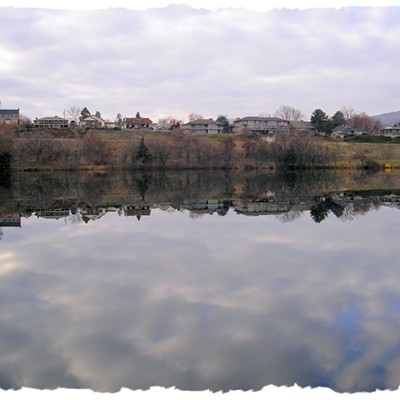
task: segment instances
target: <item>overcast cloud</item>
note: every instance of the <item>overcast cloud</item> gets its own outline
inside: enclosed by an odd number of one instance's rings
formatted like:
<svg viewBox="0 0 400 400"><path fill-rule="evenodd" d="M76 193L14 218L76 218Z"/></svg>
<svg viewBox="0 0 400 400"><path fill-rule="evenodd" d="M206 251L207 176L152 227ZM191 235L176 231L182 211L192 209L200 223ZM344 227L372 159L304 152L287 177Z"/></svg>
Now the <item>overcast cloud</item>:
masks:
<svg viewBox="0 0 400 400"><path fill-rule="evenodd" d="M400 91L398 39L400 35L400 7L359 7L304 9L277 9L265 11L225 8L214 10L183 5L172 5L140 10L122 8L91 10L61 10L0 7L0 23L2 30L0 41L0 97L2 108L18 108L30 118L60 115L71 106L87 107L92 113L100 111L103 117L113 120L119 111L123 116L133 116L138 112L154 121L163 116L172 115L184 120L192 111L214 119L220 114L233 118L249 115L272 114L283 104L301 109L308 119L314 109L321 108L330 115L342 107L350 107L373 115L397 110Z"/></svg>

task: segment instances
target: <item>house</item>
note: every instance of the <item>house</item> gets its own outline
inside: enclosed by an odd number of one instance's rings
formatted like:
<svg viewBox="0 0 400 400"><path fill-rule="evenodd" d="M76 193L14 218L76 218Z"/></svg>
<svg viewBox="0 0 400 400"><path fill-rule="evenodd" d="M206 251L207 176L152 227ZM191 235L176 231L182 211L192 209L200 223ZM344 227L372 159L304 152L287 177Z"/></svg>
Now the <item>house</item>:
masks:
<svg viewBox="0 0 400 400"><path fill-rule="evenodd" d="M236 133L256 133L266 135L266 134L283 133L289 133L289 121L276 117L256 117L248 116L243 118L235 120L233 130Z"/></svg>
<svg viewBox="0 0 400 400"><path fill-rule="evenodd" d="M189 122L181 126L184 131L188 131L198 133L209 133L207 134L216 133L223 133L224 131L224 125L218 122L217 122L210 118L211 119L197 119Z"/></svg>
<svg viewBox="0 0 400 400"><path fill-rule="evenodd" d="M109 129L113 129L117 128L117 126L115 122L109 121L105 121L105 128Z"/></svg>
<svg viewBox="0 0 400 400"><path fill-rule="evenodd" d="M64 128L68 128L68 120L64 118L61 118L57 116L53 117L49 117L37 118L34 121L34 127L37 128L58 129Z"/></svg>
<svg viewBox="0 0 400 400"><path fill-rule="evenodd" d="M384 135L392 136L393 135L400 135L400 126L397 126L397 124L393 125L395 126L391 126L389 125L384 127L380 132Z"/></svg>
<svg viewBox="0 0 400 400"><path fill-rule="evenodd" d="M140 118L124 118L123 121L122 128L125 129L150 129L151 124L152 126L152 121L148 118L144 118L138 117Z"/></svg>
<svg viewBox="0 0 400 400"><path fill-rule="evenodd" d="M19 125L20 116L20 112L19 109L0 109L0 124L13 125Z"/></svg>
<svg viewBox="0 0 400 400"><path fill-rule="evenodd" d="M84 128L102 128L106 127L106 125L105 121L101 118L94 115L91 115L86 117L80 118L80 126Z"/></svg>
<svg viewBox="0 0 400 400"><path fill-rule="evenodd" d="M291 133L297 133L306 135L307 134L312 135L317 133L317 129L314 126L310 121L290 121L289 127L290 126Z"/></svg>
<svg viewBox="0 0 400 400"><path fill-rule="evenodd" d="M164 131L171 130L171 124L166 121L161 121L157 123L152 123L149 128L155 131Z"/></svg>
<svg viewBox="0 0 400 400"><path fill-rule="evenodd" d="M363 129L361 128L355 128L348 125L341 125L336 127L335 127L332 132L331 136L337 138L345 138L350 136L361 135L365 133Z"/></svg>

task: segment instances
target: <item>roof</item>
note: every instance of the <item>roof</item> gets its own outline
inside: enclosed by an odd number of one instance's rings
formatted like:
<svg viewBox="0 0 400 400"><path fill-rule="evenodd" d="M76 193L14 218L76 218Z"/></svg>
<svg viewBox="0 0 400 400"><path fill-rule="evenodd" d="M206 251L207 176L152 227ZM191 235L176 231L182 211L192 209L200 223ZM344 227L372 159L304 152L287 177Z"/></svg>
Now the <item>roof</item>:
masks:
<svg viewBox="0 0 400 400"><path fill-rule="evenodd" d="M127 123L134 124L141 124L148 125L152 124L152 121L148 118L125 118L125 122Z"/></svg>
<svg viewBox="0 0 400 400"><path fill-rule="evenodd" d="M292 121L290 122L293 127L293 128L298 129L315 129L314 125L309 121Z"/></svg>
<svg viewBox="0 0 400 400"><path fill-rule="evenodd" d="M332 133L336 133L341 132L346 133L363 132L363 129L361 128L352 127L348 125L342 125L335 127L332 132Z"/></svg>
<svg viewBox="0 0 400 400"><path fill-rule="evenodd" d="M67 119L56 116L52 117L46 117L40 118L38 119L37 117L35 121L42 121L47 120L58 121L62 120L63 121L68 121Z"/></svg>
<svg viewBox="0 0 400 400"><path fill-rule="evenodd" d="M207 125L212 124L223 125L222 123L215 121L211 118L207 119L197 119L189 122L183 125Z"/></svg>
<svg viewBox="0 0 400 400"><path fill-rule="evenodd" d="M7 115L5 114L9 115L11 114L18 115L19 113L19 109L0 109L0 115Z"/></svg>
<svg viewBox="0 0 400 400"><path fill-rule="evenodd" d="M90 116L85 117L80 120L83 121L94 120L97 121L103 121L103 119L98 117L94 115L90 115Z"/></svg>
<svg viewBox="0 0 400 400"><path fill-rule="evenodd" d="M283 122L287 122L287 120L277 117L263 117L245 116L247 117L237 119L235 122L244 121L274 121Z"/></svg>

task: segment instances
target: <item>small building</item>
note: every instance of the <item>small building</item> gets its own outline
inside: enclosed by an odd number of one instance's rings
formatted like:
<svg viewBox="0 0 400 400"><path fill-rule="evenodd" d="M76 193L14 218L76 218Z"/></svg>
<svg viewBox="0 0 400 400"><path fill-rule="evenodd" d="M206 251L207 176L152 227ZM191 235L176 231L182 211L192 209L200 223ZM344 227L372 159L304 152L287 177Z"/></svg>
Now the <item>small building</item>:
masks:
<svg viewBox="0 0 400 400"><path fill-rule="evenodd" d="M143 118L139 117L140 118L124 118L123 121L122 128L125 129L149 129L152 124L152 123L151 119L147 118Z"/></svg>
<svg viewBox="0 0 400 400"><path fill-rule="evenodd" d="M217 133L223 133L224 131L224 125L218 122L217 122L210 118L211 119L197 119L189 122L181 126L184 131L188 131L198 133L206 133L210 134Z"/></svg>
<svg viewBox="0 0 400 400"><path fill-rule="evenodd" d="M290 128L289 121L276 117L256 117L248 116L243 118L235 120L233 130L236 133L255 133L265 135L269 134L282 133L288 133Z"/></svg>
<svg viewBox="0 0 400 400"><path fill-rule="evenodd" d="M105 121L105 128L109 129L113 129L117 128L117 126L115 122L107 121Z"/></svg>
<svg viewBox="0 0 400 400"><path fill-rule="evenodd" d="M19 125L20 117L20 110L18 109L0 109L0 124L11 125Z"/></svg>
<svg viewBox="0 0 400 400"><path fill-rule="evenodd" d="M389 125L384 127L380 132L384 135L391 136L396 135L400 135L400 126L396 126L398 125L396 124L393 126Z"/></svg>
<svg viewBox="0 0 400 400"><path fill-rule="evenodd" d="M340 138L344 138L352 136L361 135L365 133L363 129L362 128L358 128L352 127L348 125L341 125L334 128L331 135L333 137Z"/></svg>
<svg viewBox="0 0 400 400"><path fill-rule="evenodd" d="M80 119L80 126L84 128L104 128L106 125L105 121L101 118L94 115L91 115Z"/></svg>
<svg viewBox="0 0 400 400"><path fill-rule="evenodd" d="M313 124L309 121L290 121L290 129L292 133L297 133L303 135L313 135L317 133L317 130Z"/></svg>
<svg viewBox="0 0 400 400"><path fill-rule="evenodd" d="M57 129L68 128L69 124L67 119L58 117L59 116L54 116L56 117L50 117L36 118L34 121L34 127L37 128Z"/></svg>

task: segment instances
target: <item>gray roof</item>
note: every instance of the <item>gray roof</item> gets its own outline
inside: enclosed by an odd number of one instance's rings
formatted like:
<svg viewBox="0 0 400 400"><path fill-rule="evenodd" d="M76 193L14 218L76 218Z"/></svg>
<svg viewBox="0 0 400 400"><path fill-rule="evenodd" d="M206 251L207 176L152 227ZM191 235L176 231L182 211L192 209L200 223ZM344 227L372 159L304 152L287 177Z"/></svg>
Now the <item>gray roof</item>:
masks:
<svg viewBox="0 0 400 400"><path fill-rule="evenodd" d="M363 132L363 130L362 128L358 128L352 127L348 125L342 125L335 127L332 132L334 133L339 132L348 133Z"/></svg>
<svg viewBox="0 0 400 400"><path fill-rule="evenodd" d="M293 127L293 128L298 129L315 129L314 125L309 121L292 121L290 122Z"/></svg>
<svg viewBox="0 0 400 400"><path fill-rule="evenodd" d="M56 121L60 121L60 120L64 121L68 121L67 119L56 116L54 117L50 117L36 118L36 121L49 120Z"/></svg>
<svg viewBox="0 0 400 400"><path fill-rule="evenodd" d="M219 125L223 125L222 123L214 121L214 120L210 118L211 119L197 119L189 122L183 125L199 125L197 124L206 125L211 124L213 123Z"/></svg>
<svg viewBox="0 0 400 400"><path fill-rule="evenodd" d="M277 117L258 117L248 116L240 119L238 119L234 122L243 121L250 121L248 120L255 121L274 121L283 122L287 122L287 120Z"/></svg>

